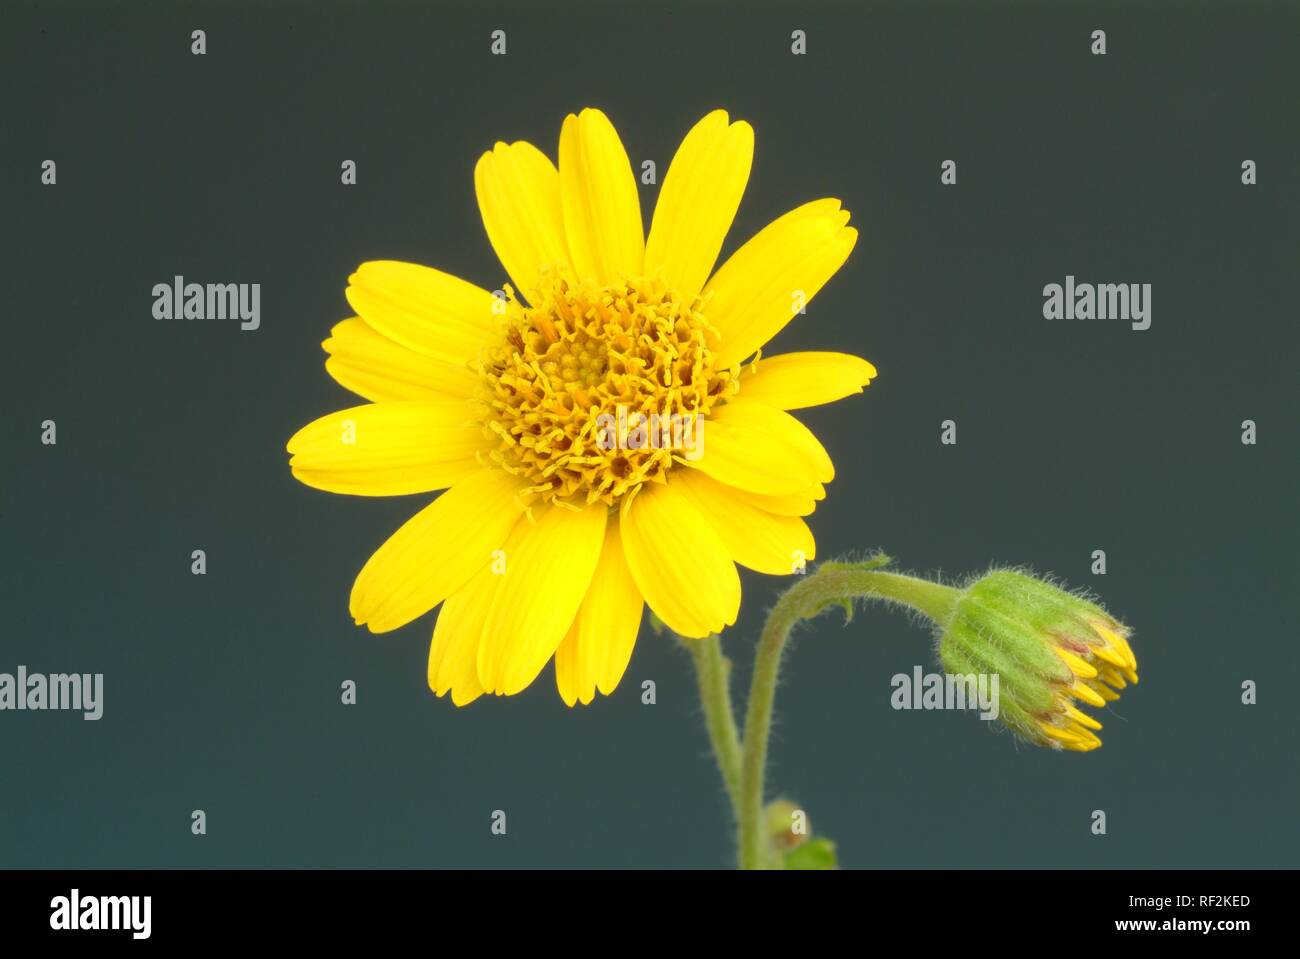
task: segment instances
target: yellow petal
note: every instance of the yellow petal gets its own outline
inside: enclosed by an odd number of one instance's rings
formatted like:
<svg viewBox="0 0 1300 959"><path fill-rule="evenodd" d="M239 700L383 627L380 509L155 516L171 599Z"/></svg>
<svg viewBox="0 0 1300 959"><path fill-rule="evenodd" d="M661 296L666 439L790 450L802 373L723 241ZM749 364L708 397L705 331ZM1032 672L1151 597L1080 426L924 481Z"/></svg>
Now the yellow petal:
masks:
<svg viewBox="0 0 1300 959"><path fill-rule="evenodd" d="M306 485L336 493L373 496L390 496L443 489L481 468L474 455L486 444L481 430L464 401L444 400L437 402L403 402L368 404L328 414L300 429L287 443L292 474Z"/></svg>
<svg viewBox="0 0 1300 959"><path fill-rule="evenodd" d="M1089 690L1101 698L1102 704L1120 699L1118 694L1099 680L1089 680L1084 682Z"/></svg>
<svg viewBox="0 0 1300 959"><path fill-rule="evenodd" d="M1134 671L1138 668L1135 655L1125 636L1101 622L1093 622L1093 626L1097 633L1112 647L1117 651L1124 661L1116 664Z"/></svg>
<svg viewBox="0 0 1300 959"><path fill-rule="evenodd" d="M589 588L567 637L556 652L556 676L561 697L570 706L579 701L586 705L593 700L597 689L605 695L611 695L627 668L638 633L644 604L624 558L619 522L612 519L608 523L601 555Z"/></svg>
<svg viewBox="0 0 1300 959"><path fill-rule="evenodd" d="M455 592L492 558L493 551L501 548L525 507L518 495L522 484L501 471L480 467L475 473L455 485L401 526L372 556L359 573L353 587L349 607L356 623L378 633L394 630L423 614Z"/></svg>
<svg viewBox="0 0 1300 959"><path fill-rule="evenodd" d="M611 517L600 561L577 619L587 672L594 673L598 690L607 696L613 693L627 668L639 630L644 604L642 596L626 563L620 526L615 517Z"/></svg>
<svg viewBox="0 0 1300 959"><path fill-rule="evenodd" d="M625 555L632 576L649 606L670 629L685 637L700 638L734 623L739 609L741 592L738 574L726 548L708 521L690 499L671 485L646 485L632 497L624 499L621 508L621 530Z"/></svg>
<svg viewBox="0 0 1300 959"><path fill-rule="evenodd" d="M781 415L781 430L793 439L796 437L800 448L813 462L818 485L833 481L835 473L834 465L826 449L808 427L796 418L782 411L778 411ZM745 405L734 401L731 405Z"/></svg>
<svg viewBox="0 0 1300 959"><path fill-rule="evenodd" d="M1121 634L1116 634L1112 641L1128 661L1128 667L1135 672L1137 669L1137 662L1135 654L1127 640L1127 638Z"/></svg>
<svg viewBox="0 0 1300 959"><path fill-rule="evenodd" d="M350 276L346 296L350 305L362 319L388 338L408 348L432 357L459 364L477 358L481 348L500 341L503 330L502 302L489 292L456 277L428 267L396 261L372 261L363 264Z"/></svg>
<svg viewBox="0 0 1300 959"><path fill-rule="evenodd" d="M563 123L559 146L561 193L564 224L571 261L578 278L611 284L623 277L641 275L644 257L644 237L637 186L627 154L612 124L601 110L586 108L577 116L570 114Z"/></svg>
<svg viewBox="0 0 1300 959"><path fill-rule="evenodd" d="M703 455L687 464L725 484L764 495L802 494L819 483L829 482L835 472L825 450L808 429L787 413L763 404L734 400L712 412L703 425Z"/></svg>
<svg viewBox="0 0 1300 959"><path fill-rule="evenodd" d="M432 400L449 397L462 398L471 396L480 378L464 364L452 364L409 349L384 336L359 318L350 318L335 325L322 345L329 357L325 364L327 371L342 386L373 402Z"/></svg>
<svg viewBox="0 0 1300 959"><path fill-rule="evenodd" d="M645 270L648 275L659 271L666 282L687 303L701 290L710 273L736 213L750 173L754 143L753 129L743 120L730 125L727 111L717 109L703 118L687 134L672 161L662 184L645 249Z"/></svg>
<svg viewBox="0 0 1300 959"><path fill-rule="evenodd" d="M1085 728L1093 730L1100 730L1104 726L1098 721L1072 706L1067 706L1065 710L1066 716Z"/></svg>
<svg viewBox="0 0 1300 959"><path fill-rule="evenodd" d="M596 687L594 677L582 672L577 624L576 618L554 655L554 665L557 688L562 700L570 708L581 702L584 706L589 704L595 699Z"/></svg>
<svg viewBox="0 0 1300 959"><path fill-rule="evenodd" d="M759 401L786 411L830 403L861 391L877 374L875 367L866 360L847 354L831 352L797 352L762 358L756 365L756 371L741 376L741 394L746 400Z"/></svg>
<svg viewBox="0 0 1300 959"><path fill-rule="evenodd" d="M492 151L483 154L475 168L475 185L479 208L490 242L518 291L532 302L542 269L555 269L560 275L571 278L562 207L559 174L551 160L531 144L522 141L510 144L498 142Z"/></svg>
<svg viewBox="0 0 1300 959"><path fill-rule="evenodd" d="M1080 657L1062 648L1057 648L1056 652L1069 668L1075 676L1085 679L1090 679L1097 676L1097 669Z"/></svg>
<svg viewBox="0 0 1300 959"><path fill-rule="evenodd" d="M1128 685L1119 669L1104 663L1101 663L1098 671L1100 680L1116 689L1124 689Z"/></svg>
<svg viewBox="0 0 1300 959"><path fill-rule="evenodd" d="M779 495L763 495L726 485L727 492L736 499L763 510L781 516L808 516L814 512L818 501L825 498L825 488L818 483L808 491L800 493Z"/></svg>
<svg viewBox="0 0 1300 959"><path fill-rule="evenodd" d="M1101 746L1101 740L1086 730L1076 725L1064 728L1055 726L1049 723L1040 721L1039 726L1046 735L1059 742L1064 748L1076 751L1089 751Z"/></svg>
<svg viewBox="0 0 1300 959"><path fill-rule="evenodd" d="M1076 679L1070 691L1076 697L1096 707L1103 707L1107 700L1094 689L1093 682L1080 679Z"/></svg>
<svg viewBox="0 0 1300 959"><path fill-rule="evenodd" d="M716 359L723 367L741 363L780 331L845 262L856 241L856 230L846 226L849 216L838 200L826 199L810 202L778 218L753 237L724 263L705 288L707 317L723 336Z"/></svg>
<svg viewBox="0 0 1300 959"><path fill-rule="evenodd" d="M430 648L428 667L428 682L431 689L440 697L450 691L454 705L463 706L485 693L477 674L477 653L483 626L495 592L497 579L490 564L478 571L468 582L449 597L439 611Z"/></svg>
<svg viewBox="0 0 1300 959"><path fill-rule="evenodd" d="M1110 665L1121 668L1127 668L1127 661L1118 650L1104 645L1091 647L1092 653L1097 657Z"/></svg>
<svg viewBox="0 0 1300 959"><path fill-rule="evenodd" d="M506 551L506 573L499 577L493 602L484 625L477 660L479 679L486 690L511 696L528 686L561 644L589 587L603 544L608 508L600 503L577 511L553 505L536 510L536 522L521 521Z"/></svg>
<svg viewBox="0 0 1300 959"><path fill-rule="evenodd" d="M771 575L792 575L816 557L814 537L805 522L796 516L779 516L756 507L735 496L732 489L701 473L687 470L675 470L669 476L668 485L685 493L708 520L735 562L748 568Z"/></svg>

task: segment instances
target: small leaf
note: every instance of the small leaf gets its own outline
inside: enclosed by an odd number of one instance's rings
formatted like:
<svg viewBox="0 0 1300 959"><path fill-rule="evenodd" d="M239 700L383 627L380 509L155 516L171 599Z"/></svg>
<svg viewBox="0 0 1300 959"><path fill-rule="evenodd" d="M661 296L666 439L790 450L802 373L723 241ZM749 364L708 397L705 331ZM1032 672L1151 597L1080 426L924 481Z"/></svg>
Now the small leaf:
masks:
<svg viewBox="0 0 1300 959"><path fill-rule="evenodd" d="M882 552L877 552L861 561L831 560L821 563L821 568L840 569L850 569L867 571L879 569L892 565L893 561L892 557Z"/></svg>
<svg viewBox="0 0 1300 959"><path fill-rule="evenodd" d="M810 617L819 615L832 607L841 607L844 611L846 625L852 622L854 611L853 599L850 597L834 597L827 600L819 605L811 612Z"/></svg>
<svg viewBox="0 0 1300 959"><path fill-rule="evenodd" d="M829 870L838 868L835 842L824 838L813 838L791 850L784 857L785 868L789 870Z"/></svg>

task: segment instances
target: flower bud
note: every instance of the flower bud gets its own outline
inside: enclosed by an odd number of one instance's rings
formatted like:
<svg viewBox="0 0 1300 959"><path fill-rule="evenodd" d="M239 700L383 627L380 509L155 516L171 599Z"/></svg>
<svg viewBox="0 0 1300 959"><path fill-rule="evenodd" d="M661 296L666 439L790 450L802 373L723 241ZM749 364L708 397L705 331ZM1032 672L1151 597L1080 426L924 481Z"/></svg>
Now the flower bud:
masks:
<svg viewBox="0 0 1300 959"><path fill-rule="evenodd" d="M1095 604L1021 571L997 570L971 582L960 594L940 642L940 659L947 673L999 675L999 719L1033 744L1086 752L1102 744L1095 732L1102 724L1078 708L1077 702L1099 708L1118 698L1118 690L1138 681L1137 661L1127 639L1131 631Z"/></svg>
<svg viewBox="0 0 1300 959"><path fill-rule="evenodd" d="M807 837L808 826L806 816L792 801L784 799L778 799L768 804L765 810L766 830L772 845L779 850L788 850L804 842ZM800 823L801 828L796 832L796 822Z"/></svg>

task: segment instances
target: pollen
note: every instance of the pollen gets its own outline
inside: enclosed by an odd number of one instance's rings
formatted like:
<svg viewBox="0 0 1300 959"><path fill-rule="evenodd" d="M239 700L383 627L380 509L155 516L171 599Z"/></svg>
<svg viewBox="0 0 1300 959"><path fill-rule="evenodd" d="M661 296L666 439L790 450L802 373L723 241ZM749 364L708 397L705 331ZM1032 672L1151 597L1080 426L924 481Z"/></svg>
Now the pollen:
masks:
<svg viewBox="0 0 1300 959"><path fill-rule="evenodd" d="M496 440L486 456L492 463L530 483L526 491L547 502L576 507L603 501L612 506L648 482L664 483L669 471L685 460L681 449L658 441L654 425L688 421L698 430L711 409L736 393L739 384L732 370L718 368L714 358L719 336L703 315L699 298L687 303L657 278L635 278L613 286L570 282L554 273L545 273L530 307L517 302L510 291L503 342L484 351L479 363L484 424Z"/></svg>

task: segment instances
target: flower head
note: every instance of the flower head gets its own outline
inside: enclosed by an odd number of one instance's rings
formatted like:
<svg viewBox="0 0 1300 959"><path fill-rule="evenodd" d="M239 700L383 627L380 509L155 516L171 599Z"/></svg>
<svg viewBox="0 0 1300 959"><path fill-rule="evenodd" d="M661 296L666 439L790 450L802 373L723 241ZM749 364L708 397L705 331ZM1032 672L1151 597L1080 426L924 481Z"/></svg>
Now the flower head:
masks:
<svg viewBox="0 0 1300 959"><path fill-rule="evenodd" d="M357 576L349 605L354 619L376 633L396 629L440 604L427 675L434 691L462 705L487 692L510 695L526 688L553 657L560 694L569 705L613 690L627 666L646 604L681 636L703 637L735 622L741 598L737 564L770 574L790 574L814 557L815 544L806 522L835 471L821 442L788 412L861 392L876 370L860 358L838 353L789 353L757 361L757 353L841 267L857 239L838 200L822 199L800 206L769 224L713 271L751 170L753 130L719 109L690 130L665 175L646 235L638 186L619 136L603 112L589 108L563 122L556 164L528 142L498 143L478 160L473 180L487 237L511 280L493 291L424 266L386 260L361 264L345 293L356 315L337 324L324 344L327 370L339 383L371 402L317 419L289 439L292 473L305 484L336 493L385 496L446 490L382 544Z"/></svg>
<svg viewBox="0 0 1300 959"><path fill-rule="evenodd" d="M940 642L940 659L949 674L998 674L1000 687L1000 718L1019 735L1035 744L1086 752L1102 745L1095 733L1103 725L1078 707L1080 703L1099 708L1118 698L1118 690L1138 681L1136 658L1128 641L1130 631L1096 604L1042 580L1015 570L996 570L976 580L960 593Z"/></svg>

